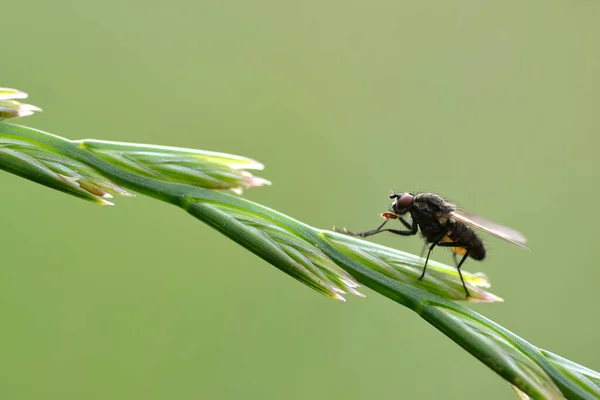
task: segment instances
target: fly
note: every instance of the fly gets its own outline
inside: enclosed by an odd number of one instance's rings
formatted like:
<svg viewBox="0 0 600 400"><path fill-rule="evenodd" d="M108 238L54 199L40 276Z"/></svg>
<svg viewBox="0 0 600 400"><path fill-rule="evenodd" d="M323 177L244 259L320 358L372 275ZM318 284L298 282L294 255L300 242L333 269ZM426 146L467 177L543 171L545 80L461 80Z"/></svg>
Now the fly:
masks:
<svg viewBox="0 0 600 400"><path fill-rule="evenodd" d="M425 277L426 269L431 252L436 246L450 248L464 289L468 298L470 294L462 276L461 267L468 257L478 260L484 260L486 256L486 250L484 244L472 228L478 229L515 245L525 250L530 250L523 244L527 241L522 234L514 230L488 220L470 214L458 208L435 193L392 193L389 198L394 199L389 212L383 213L385 221L375 229L360 233L354 233L344 229L344 233L354 236L367 237L384 231L403 236L414 236L420 231L429 249L419 282ZM383 228L391 219L397 219L406 229ZM405 219L406 213L411 215L411 223ZM457 263L457 255L463 256Z"/></svg>

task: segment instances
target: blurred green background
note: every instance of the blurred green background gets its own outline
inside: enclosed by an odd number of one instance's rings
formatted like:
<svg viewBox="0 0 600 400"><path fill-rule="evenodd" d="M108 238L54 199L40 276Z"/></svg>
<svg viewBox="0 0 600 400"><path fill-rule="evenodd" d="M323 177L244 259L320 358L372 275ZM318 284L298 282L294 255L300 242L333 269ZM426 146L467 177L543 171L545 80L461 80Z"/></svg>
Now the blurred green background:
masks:
<svg viewBox="0 0 600 400"><path fill-rule="evenodd" d="M69 137L144 142L234 153L262 160L273 186L245 192L247 197L318 227L344 226L360 231L374 227L388 203L388 191L438 191L469 210L523 231L529 239L530 254L488 237L489 261L466 263L467 270L486 272L505 304L478 305L474 308L539 346L600 371L600 322L597 309L600 274L596 253L600 216L597 212L600 78L600 3L589 1L349 1L331 0L227 2L155 1L37 1L3 3L1 85L30 92L30 101L46 112L17 122ZM367 298L340 303L318 295L178 209L145 197L119 198L115 208L98 207L2 172L2 265L0 269L0 395L6 399L306 399L515 398L506 383L415 314L366 289ZM417 238L376 237L374 241L418 253L422 244ZM437 251L434 258L451 263L449 252Z"/></svg>

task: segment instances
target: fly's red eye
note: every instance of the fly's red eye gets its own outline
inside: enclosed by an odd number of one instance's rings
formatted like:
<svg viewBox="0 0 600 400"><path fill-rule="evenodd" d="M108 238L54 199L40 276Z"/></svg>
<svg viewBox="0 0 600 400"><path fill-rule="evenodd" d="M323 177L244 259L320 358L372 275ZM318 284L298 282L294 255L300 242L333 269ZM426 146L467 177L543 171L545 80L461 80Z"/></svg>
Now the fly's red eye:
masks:
<svg viewBox="0 0 600 400"><path fill-rule="evenodd" d="M396 204L401 209L410 207L413 204L414 200L414 196L410 194L406 193L408 194L404 194L398 198L397 197Z"/></svg>

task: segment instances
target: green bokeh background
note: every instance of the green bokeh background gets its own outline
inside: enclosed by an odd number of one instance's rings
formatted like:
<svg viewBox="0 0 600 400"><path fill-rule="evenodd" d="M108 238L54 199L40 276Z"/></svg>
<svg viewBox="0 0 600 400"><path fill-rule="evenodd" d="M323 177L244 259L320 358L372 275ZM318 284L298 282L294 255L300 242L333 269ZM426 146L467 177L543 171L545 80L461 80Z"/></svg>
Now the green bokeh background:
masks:
<svg viewBox="0 0 600 400"><path fill-rule="evenodd" d="M539 346L600 371L600 321L597 310L600 275L597 252L600 217L597 211L600 79L600 3L592 1L343 1L339 0L271 1L35 1L3 2L1 85L30 92L30 101L46 112L19 122L65 136L174 145L246 155L262 161L274 186L248 191L245 196L318 227L347 226L358 231L376 226L390 190L437 191L472 211L523 231L533 252L527 253L488 237L489 261L466 263L470 271L483 271L492 279L494 292L507 300L504 304L479 305L474 308ZM176 208L148 198L118 199L116 208L98 207L2 172L2 264L0 268L0 396L4 399L401 399L427 398L496 399L515 398L505 382L413 313L366 289L367 298L338 303L315 293ZM375 241L419 253L422 243L415 238L378 237ZM450 263L449 253L439 250L434 258Z"/></svg>

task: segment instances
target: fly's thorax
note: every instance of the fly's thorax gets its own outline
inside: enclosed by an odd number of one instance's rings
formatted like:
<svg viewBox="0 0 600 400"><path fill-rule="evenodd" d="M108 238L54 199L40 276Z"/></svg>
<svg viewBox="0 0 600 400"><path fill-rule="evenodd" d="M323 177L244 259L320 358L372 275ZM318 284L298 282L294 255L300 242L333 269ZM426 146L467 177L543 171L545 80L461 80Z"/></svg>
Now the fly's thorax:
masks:
<svg viewBox="0 0 600 400"><path fill-rule="evenodd" d="M432 214L432 216L441 217L449 216L453 212L456 210L456 206L454 204L450 203L445 200L440 196L434 193L418 193L415 197L413 208L417 208L420 212Z"/></svg>
<svg viewBox="0 0 600 400"><path fill-rule="evenodd" d="M445 226L445 224L440 223L440 220L433 214L427 211L422 211L422 208L418 207L412 207L410 211L411 217L417 224L420 230L422 235L427 242L432 242L436 240L441 236L445 234L448 230Z"/></svg>
<svg viewBox="0 0 600 400"><path fill-rule="evenodd" d="M415 196L415 200L410 210L411 218L416 221L423 235L427 242L432 242L436 240L447 233L448 229L446 226L450 219L451 214L455 209L454 205L448 203L438 195L433 193L420 193Z"/></svg>

